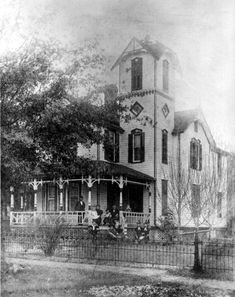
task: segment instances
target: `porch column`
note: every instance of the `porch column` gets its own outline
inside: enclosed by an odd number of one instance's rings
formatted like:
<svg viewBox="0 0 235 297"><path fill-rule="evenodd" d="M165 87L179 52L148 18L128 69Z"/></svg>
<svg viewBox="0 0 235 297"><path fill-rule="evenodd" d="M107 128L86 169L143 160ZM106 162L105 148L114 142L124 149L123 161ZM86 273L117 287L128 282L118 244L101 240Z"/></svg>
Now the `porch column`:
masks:
<svg viewBox="0 0 235 297"><path fill-rule="evenodd" d="M62 177L60 177L58 185L59 185L60 198L59 199L59 206L61 212L63 209L63 182Z"/></svg>
<svg viewBox="0 0 235 297"><path fill-rule="evenodd" d="M91 176L89 174L88 180L88 184L87 182L88 188L88 210L91 210L91 191L92 185L93 185Z"/></svg>
<svg viewBox="0 0 235 297"><path fill-rule="evenodd" d="M21 211L23 211L24 205L24 191L23 193L21 189L20 194L20 203Z"/></svg>
<svg viewBox="0 0 235 297"><path fill-rule="evenodd" d="M121 174L119 181L119 189L120 191L119 204L120 211L123 211L123 192L124 182L123 177Z"/></svg>
<svg viewBox="0 0 235 297"><path fill-rule="evenodd" d="M10 205L11 211L14 211L14 188L12 185L10 188Z"/></svg>
<svg viewBox="0 0 235 297"><path fill-rule="evenodd" d="M37 209L37 196L38 186L41 185L42 185L42 181L37 181L35 178L34 181L29 183L29 186L30 184L33 188L34 194L34 210L36 213Z"/></svg>
<svg viewBox="0 0 235 297"><path fill-rule="evenodd" d="M67 213L68 209L68 184L65 188L65 210Z"/></svg>

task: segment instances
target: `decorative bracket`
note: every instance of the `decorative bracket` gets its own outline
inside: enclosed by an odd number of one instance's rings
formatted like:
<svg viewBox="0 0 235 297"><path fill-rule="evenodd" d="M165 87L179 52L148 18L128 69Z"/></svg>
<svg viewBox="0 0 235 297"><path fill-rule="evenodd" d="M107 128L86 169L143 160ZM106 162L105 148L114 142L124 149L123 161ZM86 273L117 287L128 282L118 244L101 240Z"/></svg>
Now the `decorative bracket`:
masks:
<svg viewBox="0 0 235 297"><path fill-rule="evenodd" d="M59 187L60 190L64 190L63 189L64 184L68 183L67 184L70 182L67 180L63 180L61 176L59 180L55 182Z"/></svg>
<svg viewBox="0 0 235 297"><path fill-rule="evenodd" d="M82 184L85 182L87 184L88 188L91 188L95 182L99 182L97 183L100 184L100 180L99 176L96 180L96 178L92 178L89 174L89 177L87 178L83 178L83 175L82 178Z"/></svg>
<svg viewBox="0 0 235 297"><path fill-rule="evenodd" d="M128 181L127 182L127 177L124 181L122 174L119 179L115 179L112 175L112 185L114 182L117 183L120 189L123 189L124 185L127 185Z"/></svg>
<svg viewBox="0 0 235 297"><path fill-rule="evenodd" d="M41 181L36 181L38 180L34 179L33 182L29 182L28 184L33 187L33 190L36 191L38 190L38 186L43 184L43 183L42 179Z"/></svg>

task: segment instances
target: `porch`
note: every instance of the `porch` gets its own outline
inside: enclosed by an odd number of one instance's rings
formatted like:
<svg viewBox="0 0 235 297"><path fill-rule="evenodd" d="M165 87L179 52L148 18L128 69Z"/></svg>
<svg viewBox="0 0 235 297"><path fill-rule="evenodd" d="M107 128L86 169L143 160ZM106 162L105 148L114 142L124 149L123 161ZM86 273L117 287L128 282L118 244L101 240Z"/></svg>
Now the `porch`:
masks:
<svg viewBox="0 0 235 297"><path fill-rule="evenodd" d="M88 224L86 219L90 211L94 211L98 203L104 214L106 209L111 209L115 204L119 211L121 220L128 226L135 226L139 220L142 224L147 220L152 224L154 220L152 211L153 199L152 195L154 178L142 173L122 165L109 163L105 163L105 170L102 172L92 172L86 176L78 176L74 178L68 178L64 179L62 176L58 179L48 180L39 180L35 178L31 181L22 183L22 187L19 189L10 188L11 201L10 222L10 226L24 226L29 224L33 224L40 219L47 219L47 221L59 217L63 219L64 223L73 226L85 226ZM82 195L85 203L85 211L77 211L76 205Z"/></svg>

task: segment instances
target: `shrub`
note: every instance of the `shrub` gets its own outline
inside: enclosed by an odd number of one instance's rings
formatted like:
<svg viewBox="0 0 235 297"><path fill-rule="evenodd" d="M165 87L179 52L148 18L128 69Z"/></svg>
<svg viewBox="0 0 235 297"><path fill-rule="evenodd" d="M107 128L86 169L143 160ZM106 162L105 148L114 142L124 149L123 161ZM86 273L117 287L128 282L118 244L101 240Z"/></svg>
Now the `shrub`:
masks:
<svg viewBox="0 0 235 297"><path fill-rule="evenodd" d="M56 249L60 241L65 225L64 220L59 216L55 218L43 219L38 219L35 228L35 240L37 247L41 249L44 253L46 256L50 256L54 255Z"/></svg>

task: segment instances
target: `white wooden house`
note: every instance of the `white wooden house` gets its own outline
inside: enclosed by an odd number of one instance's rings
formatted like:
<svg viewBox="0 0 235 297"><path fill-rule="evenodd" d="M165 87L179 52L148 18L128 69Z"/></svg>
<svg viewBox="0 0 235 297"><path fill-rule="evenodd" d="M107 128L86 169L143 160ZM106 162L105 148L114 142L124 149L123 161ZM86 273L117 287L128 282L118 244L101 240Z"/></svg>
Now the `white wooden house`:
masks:
<svg viewBox="0 0 235 297"><path fill-rule="evenodd" d="M209 128L201 112L197 110L179 112L175 112L175 76L180 67L176 54L170 49L158 42L151 42L147 37L144 41L133 38L115 62L112 68L118 70L118 82L119 96L126 99L130 111L131 119L129 123L121 122L119 127L112 127L108 133L113 145L109 150L101 145L93 145L90 150L79 146L78 153L88 156L103 166L103 172L96 170L85 176L79 175L64 179L52 180L35 179L24 185L23 189L18 193L11 187L11 225L24 225L30 217L62 214L70 224L77 225L79 214L81 224L84 216L75 212L74 208L79 196L83 195L87 210L94 209L98 203L104 211L115 203L123 213L128 225L135 225L138 220L144 221L149 220L151 226L155 226L158 219L170 205L169 178L170 164L179 162L179 155L184 167L193 166L192 170L202 170L206 165L204 155L217 154L218 158L226 158L226 154L218 150ZM226 196L224 192L219 206L223 215L217 219L218 226L224 226L223 218L226 214ZM193 225L188 219L182 220L182 225ZM190 149L197 164L192 164ZM192 148L192 141L196 141L199 146ZM127 206L131 207L131 211L126 211Z"/></svg>

